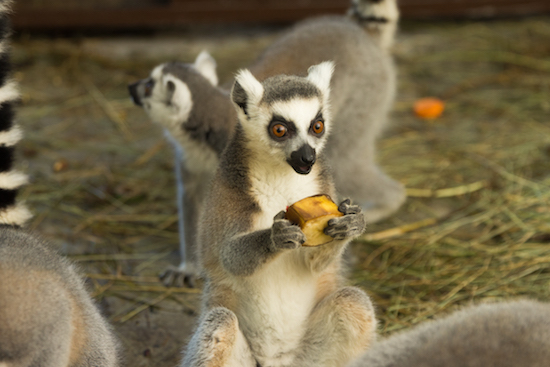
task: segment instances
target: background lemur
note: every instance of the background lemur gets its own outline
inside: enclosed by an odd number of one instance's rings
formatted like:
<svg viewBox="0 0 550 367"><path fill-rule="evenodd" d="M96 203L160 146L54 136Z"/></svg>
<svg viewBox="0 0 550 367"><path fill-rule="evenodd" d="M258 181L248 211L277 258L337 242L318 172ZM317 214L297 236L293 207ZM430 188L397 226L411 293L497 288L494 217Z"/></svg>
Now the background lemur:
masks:
<svg viewBox="0 0 550 367"><path fill-rule="evenodd" d="M490 366L507 367L541 367L550 365L550 305L532 301L517 301L508 303L486 304L464 309L439 320L427 322L412 329L376 343L360 358L349 366L351 367L472 367Z"/></svg>
<svg viewBox="0 0 550 367"><path fill-rule="evenodd" d="M364 230L365 221L360 208L345 201L338 206L344 216L330 220L324 232L334 238L333 242L317 247L302 247L305 237L301 229L284 219L284 208L308 196L325 193L335 198L336 193L322 155L332 123L328 100L333 62L325 62L310 68L307 78L282 75L269 78L260 83L248 70L241 71L237 76L231 96L236 107L239 121L232 138L222 156L201 216L199 227L199 256L205 279L202 319L188 347L183 366L342 366L367 348L375 337L376 322L370 298L361 289L342 286L341 258L345 245Z"/></svg>
<svg viewBox="0 0 550 367"><path fill-rule="evenodd" d="M33 366L48 367L74 366L83 367L113 367L118 365L115 339L86 291L82 280L70 262L51 251L44 241L20 228L31 216L25 206L16 202L16 195L19 188L27 182L27 176L12 168L15 146L22 136L20 128L14 124L14 105L19 96L16 83L11 79L8 38L10 32L9 19L10 1L0 1L0 213L0 367L29 367Z"/></svg>
<svg viewBox="0 0 550 367"><path fill-rule="evenodd" d="M357 201L363 208L367 221L372 222L388 216L403 203L405 196L403 186L383 173L375 162L375 143L385 123L394 96L395 72L388 48L392 43L399 15L395 0L354 0L348 16L324 17L301 22L284 34L262 54L249 70L260 80L278 74L299 75L304 73L308 66L332 59L338 66L332 80L334 123L337 127L329 139L326 151L329 164L333 167L336 187L338 192ZM226 90L230 85L219 87L215 60L203 51L192 64L174 62L160 65L154 69L149 77L129 86L130 92L136 104L143 106L153 121L161 124L177 144L176 150L183 148L183 158L177 156L176 170L183 170L183 186L179 185L179 195L185 197L177 203L184 206L185 227L181 221L180 228L185 228L185 238L179 239L183 261L179 271L167 272L166 283L181 283L183 278L191 280L195 274L194 255L197 211L204 197L204 189L215 171L219 155L227 143L235 125L235 113Z"/></svg>

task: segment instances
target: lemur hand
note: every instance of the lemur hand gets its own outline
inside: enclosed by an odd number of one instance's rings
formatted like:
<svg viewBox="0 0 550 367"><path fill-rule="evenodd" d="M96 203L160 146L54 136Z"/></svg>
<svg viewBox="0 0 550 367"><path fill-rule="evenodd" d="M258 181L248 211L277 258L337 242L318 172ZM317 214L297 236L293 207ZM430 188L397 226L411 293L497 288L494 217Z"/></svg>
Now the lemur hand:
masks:
<svg viewBox="0 0 550 367"><path fill-rule="evenodd" d="M325 234L332 237L337 240L349 239L359 236L364 231L366 224L365 219L360 207L356 205L351 205L350 200L346 199L339 205L338 210L344 214L344 216L335 218L328 221L328 225L324 230Z"/></svg>
<svg viewBox="0 0 550 367"><path fill-rule="evenodd" d="M284 218L285 212L281 210L274 218L274 222L271 229L271 238L272 242L270 250L274 251L285 249L294 249L300 247L305 242L306 238L303 232L298 226L291 224L288 220Z"/></svg>

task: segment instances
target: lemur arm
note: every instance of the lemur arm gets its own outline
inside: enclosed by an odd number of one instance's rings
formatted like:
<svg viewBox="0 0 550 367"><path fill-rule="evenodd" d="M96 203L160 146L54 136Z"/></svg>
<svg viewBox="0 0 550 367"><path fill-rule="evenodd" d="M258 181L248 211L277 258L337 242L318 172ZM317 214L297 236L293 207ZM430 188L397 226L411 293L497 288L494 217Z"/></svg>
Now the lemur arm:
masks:
<svg viewBox="0 0 550 367"><path fill-rule="evenodd" d="M237 276L249 276L255 273L261 266L274 258L283 251L299 248L305 241L305 236L299 227L292 225L288 220L284 219L284 211L281 212L275 216L273 226L270 228L234 236L223 245L221 252L222 265L230 273Z"/></svg>
<svg viewBox="0 0 550 367"><path fill-rule="evenodd" d="M237 235L229 240L223 245L221 254L222 264L226 271L236 276L250 276L262 265L274 257L276 253L271 251L268 245L271 241L271 229L266 229L241 235Z"/></svg>

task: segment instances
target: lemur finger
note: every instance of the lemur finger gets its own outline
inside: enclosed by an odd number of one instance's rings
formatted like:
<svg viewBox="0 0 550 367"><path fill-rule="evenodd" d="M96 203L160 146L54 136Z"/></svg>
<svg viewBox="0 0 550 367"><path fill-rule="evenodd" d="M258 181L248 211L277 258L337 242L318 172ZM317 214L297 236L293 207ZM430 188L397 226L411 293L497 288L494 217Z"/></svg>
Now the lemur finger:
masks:
<svg viewBox="0 0 550 367"><path fill-rule="evenodd" d="M342 217L332 219L328 222L328 226L325 228L324 233L334 238L339 239L356 236L362 233L365 227L365 223L363 215L350 215Z"/></svg>
<svg viewBox="0 0 550 367"><path fill-rule="evenodd" d="M277 226L282 228L285 227L289 227L294 226L291 222L284 218L280 219L274 219L273 226Z"/></svg>
<svg viewBox="0 0 550 367"><path fill-rule="evenodd" d="M174 279L173 286L179 287L182 288L185 284L186 275L185 277L184 274L175 274Z"/></svg>
<svg viewBox="0 0 550 367"><path fill-rule="evenodd" d="M344 216L331 219L327 222L328 227L334 226L347 223L349 224L354 223L356 223L356 226L364 228L366 226L366 222L363 214L361 213L357 213L359 214L352 214L344 215Z"/></svg>
<svg viewBox="0 0 550 367"><path fill-rule="evenodd" d="M339 204L338 210L344 214L345 215L355 214L359 214L361 211L361 207L357 205L352 205L350 199L345 199L344 201Z"/></svg>
<svg viewBox="0 0 550 367"><path fill-rule="evenodd" d="M164 285L168 287L170 287L173 283L175 275L175 271L171 269L168 269L162 273L159 277Z"/></svg>
<svg viewBox="0 0 550 367"><path fill-rule="evenodd" d="M287 213L283 210L281 211L277 214L275 215L274 220L274 221L281 220L285 219L285 214Z"/></svg>
<svg viewBox="0 0 550 367"><path fill-rule="evenodd" d="M305 242L305 236L299 227L292 225L288 222L278 221L273 224L272 230L272 241L275 248L284 249L293 249Z"/></svg>
<svg viewBox="0 0 550 367"><path fill-rule="evenodd" d="M338 206L338 210L343 213L346 214L346 210L347 206L349 206L351 202L349 198L347 198L341 202Z"/></svg>
<svg viewBox="0 0 550 367"><path fill-rule="evenodd" d="M291 226L284 229L281 234L281 237L286 237L291 240L297 242L301 244L305 242L305 235L298 226Z"/></svg>

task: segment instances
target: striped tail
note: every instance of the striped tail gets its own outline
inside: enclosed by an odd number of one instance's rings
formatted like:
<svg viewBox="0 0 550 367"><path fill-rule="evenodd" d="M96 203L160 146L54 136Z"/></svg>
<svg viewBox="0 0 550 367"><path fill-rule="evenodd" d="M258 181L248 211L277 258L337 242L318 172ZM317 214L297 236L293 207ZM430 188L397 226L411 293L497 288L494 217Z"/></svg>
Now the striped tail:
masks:
<svg viewBox="0 0 550 367"><path fill-rule="evenodd" d="M394 41L398 20L399 22L399 11L396 0L351 0L351 5L348 14L351 18L355 20L367 30L384 50L391 47Z"/></svg>
<svg viewBox="0 0 550 367"><path fill-rule="evenodd" d="M11 33L11 27L9 18L11 1L0 0L0 225L22 226L32 215L25 205L16 201L18 189L29 181L25 174L13 169L15 146L22 137L22 131L14 121L15 117L14 104L19 100L19 93L17 83L11 77L11 65L9 51L9 37Z"/></svg>

